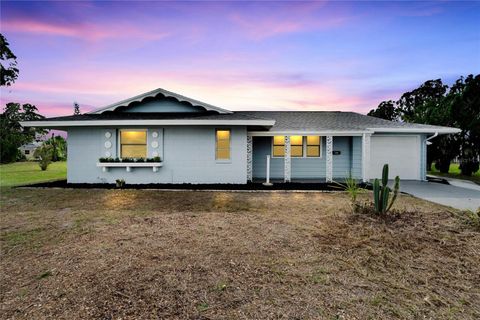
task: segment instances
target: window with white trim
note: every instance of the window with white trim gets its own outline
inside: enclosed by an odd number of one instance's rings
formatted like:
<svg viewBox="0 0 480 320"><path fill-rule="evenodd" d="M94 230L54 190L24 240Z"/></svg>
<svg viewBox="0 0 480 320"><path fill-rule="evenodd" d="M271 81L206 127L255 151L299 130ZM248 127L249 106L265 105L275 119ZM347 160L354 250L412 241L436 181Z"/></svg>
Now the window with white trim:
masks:
<svg viewBox="0 0 480 320"><path fill-rule="evenodd" d="M290 136L290 143L291 157L299 157L297 158L305 157L312 158L317 157L321 157L321 150L322 136ZM273 136L272 157L285 157L285 136Z"/></svg>
<svg viewBox="0 0 480 320"><path fill-rule="evenodd" d="M147 134L145 129L139 130L122 129L120 132L120 158L147 158Z"/></svg>
<svg viewBox="0 0 480 320"><path fill-rule="evenodd" d="M231 130L227 129L217 129L216 132L216 160L230 160L230 146Z"/></svg>

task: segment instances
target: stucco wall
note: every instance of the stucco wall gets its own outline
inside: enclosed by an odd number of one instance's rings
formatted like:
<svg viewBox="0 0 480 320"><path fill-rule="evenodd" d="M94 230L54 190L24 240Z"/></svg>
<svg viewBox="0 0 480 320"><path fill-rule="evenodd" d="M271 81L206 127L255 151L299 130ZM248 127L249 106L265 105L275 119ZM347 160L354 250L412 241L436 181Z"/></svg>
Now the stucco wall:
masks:
<svg viewBox="0 0 480 320"><path fill-rule="evenodd" d="M215 160L215 127L200 126L194 127L177 126L175 127L153 128L148 128L148 154L151 158L153 150L150 141L153 130L160 132L158 150L163 161L163 167L159 168L158 172L153 172L152 168L132 168L132 172L126 172L125 168L110 168L108 172L102 172L101 168L97 167L98 158L105 157L105 128L73 128L68 131L68 161L67 165L68 171L67 178L69 183L114 183L116 179L123 179L128 183L134 184L145 183L247 183L246 127L232 127L231 142L231 161L221 162ZM112 139L111 153L113 157L117 156L118 141ZM112 132L116 135L116 129L108 129Z"/></svg>
<svg viewBox="0 0 480 320"><path fill-rule="evenodd" d="M333 151L340 151L341 155L333 155L333 178L340 179L347 177L350 173L352 169L352 174L361 176L361 147L357 146L359 141L355 140L355 144L352 143L352 137L335 136L333 139ZM326 172L326 139L322 136L322 149L321 158L291 158L291 179L321 179L325 178ZM253 137L253 178L265 178L266 172L266 156L271 154L271 137ZM272 179L284 179L284 157L280 158L271 158L271 169L270 174ZM360 142L361 146L361 139L359 136Z"/></svg>

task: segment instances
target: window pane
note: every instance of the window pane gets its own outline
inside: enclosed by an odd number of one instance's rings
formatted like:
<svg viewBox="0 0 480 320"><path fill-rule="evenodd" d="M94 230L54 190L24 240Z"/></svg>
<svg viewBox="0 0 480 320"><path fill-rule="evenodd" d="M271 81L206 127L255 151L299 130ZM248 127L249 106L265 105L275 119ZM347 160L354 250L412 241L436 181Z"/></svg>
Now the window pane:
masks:
<svg viewBox="0 0 480 320"><path fill-rule="evenodd" d="M293 145L302 146L303 144L303 137L301 136L291 136L290 138L290 142L293 147Z"/></svg>
<svg viewBox="0 0 480 320"><path fill-rule="evenodd" d="M121 143L124 144L146 144L146 131L129 131L121 130Z"/></svg>
<svg viewBox="0 0 480 320"><path fill-rule="evenodd" d="M274 146L273 149L273 156L276 157L283 157L284 155L284 146Z"/></svg>
<svg viewBox="0 0 480 320"><path fill-rule="evenodd" d="M230 130L217 130L217 140L229 140L230 138Z"/></svg>
<svg viewBox="0 0 480 320"><path fill-rule="evenodd" d="M283 136L274 136L274 145L284 145L285 143L285 137Z"/></svg>
<svg viewBox="0 0 480 320"><path fill-rule="evenodd" d="M320 155L320 147L318 146L307 146L307 157L319 157Z"/></svg>
<svg viewBox="0 0 480 320"><path fill-rule="evenodd" d="M229 160L230 158L230 150L228 149L218 149L217 152L217 160Z"/></svg>
<svg viewBox="0 0 480 320"><path fill-rule="evenodd" d="M307 136L307 145L319 145L320 143L320 137L318 136Z"/></svg>
<svg viewBox="0 0 480 320"><path fill-rule="evenodd" d="M121 148L121 157L124 158L128 157L135 158L146 157L147 151L146 145L122 145Z"/></svg>
<svg viewBox="0 0 480 320"><path fill-rule="evenodd" d="M230 147L230 141L228 140L218 140L217 143L217 148L220 149L229 149Z"/></svg>
<svg viewBox="0 0 480 320"><path fill-rule="evenodd" d="M302 145L298 146L293 146L292 144L291 149L291 156L294 157L302 157L303 155L303 147Z"/></svg>

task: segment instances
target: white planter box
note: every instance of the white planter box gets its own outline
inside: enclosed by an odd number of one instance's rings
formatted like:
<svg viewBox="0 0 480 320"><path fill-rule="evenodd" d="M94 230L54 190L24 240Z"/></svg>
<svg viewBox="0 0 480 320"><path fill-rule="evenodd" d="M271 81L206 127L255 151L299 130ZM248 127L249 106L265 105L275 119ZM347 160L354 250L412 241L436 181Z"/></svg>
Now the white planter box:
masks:
<svg viewBox="0 0 480 320"><path fill-rule="evenodd" d="M107 172L109 168L119 168L117 167L126 168L126 172L131 172L132 168L152 168L153 172L157 172L159 167L163 167L163 162L137 162L139 163L133 162L98 162L96 167L101 167L103 172Z"/></svg>

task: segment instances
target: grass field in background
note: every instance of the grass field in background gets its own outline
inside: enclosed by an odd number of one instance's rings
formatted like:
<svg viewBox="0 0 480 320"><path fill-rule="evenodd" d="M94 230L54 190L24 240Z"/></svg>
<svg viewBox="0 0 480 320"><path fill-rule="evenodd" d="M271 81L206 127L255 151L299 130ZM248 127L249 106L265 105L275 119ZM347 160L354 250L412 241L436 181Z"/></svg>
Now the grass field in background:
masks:
<svg viewBox="0 0 480 320"><path fill-rule="evenodd" d="M474 182L480 184L480 170L475 173L471 176L469 176L461 175L461 172L459 168L459 164L453 163L451 163L449 169L449 173L447 174L442 173L437 170L433 164L432 167L433 170L428 172L428 174L445 177L455 178L460 179L473 181Z"/></svg>
<svg viewBox="0 0 480 320"><path fill-rule="evenodd" d="M0 165L0 187L9 187L42 182L66 179L67 166L65 161L51 163L48 167L46 171L41 171L38 162L29 161L27 162L19 162L8 164Z"/></svg>

